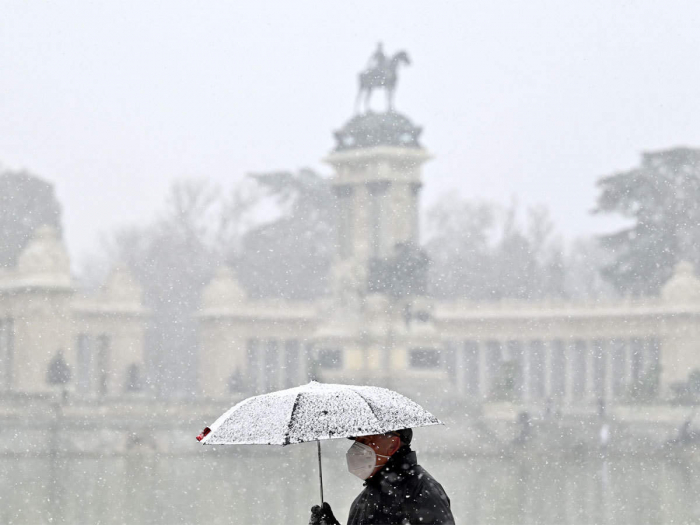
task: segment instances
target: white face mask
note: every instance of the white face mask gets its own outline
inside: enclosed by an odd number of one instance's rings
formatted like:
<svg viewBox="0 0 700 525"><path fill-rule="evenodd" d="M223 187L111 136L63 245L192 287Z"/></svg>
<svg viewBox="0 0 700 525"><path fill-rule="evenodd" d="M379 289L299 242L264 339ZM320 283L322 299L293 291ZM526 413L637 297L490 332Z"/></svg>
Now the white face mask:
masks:
<svg viewBox="0 0 700 525"><path fill-rule="evenodd" d="M377 456L389 458L390 456L379 455L369 446L356 441L346 453L346 459L349 472L364 480L368 479L372 474L377 464Z"/></svg>

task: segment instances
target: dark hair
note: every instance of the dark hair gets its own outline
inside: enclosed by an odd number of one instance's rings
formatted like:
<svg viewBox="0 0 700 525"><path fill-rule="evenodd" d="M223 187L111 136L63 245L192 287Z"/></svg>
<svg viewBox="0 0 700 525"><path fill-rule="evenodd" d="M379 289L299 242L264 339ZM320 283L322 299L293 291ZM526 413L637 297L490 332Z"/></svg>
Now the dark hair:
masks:
<svg viewBox="0 0 700 525"><path fill-rule="evenodd" d="M413 432L411 428L406 428L398 430L386 432L387 435L391 434L396 435L401 439L402 446L409 446L412 440ZM355 440L355 437L348 437L347 439L351 440Z"/></svg>
<svg viewBox="0 0 700 525"><path fill-rule="evenodd" d="M413 432L411 428L407 428L396 431L395 432L400 438L403 445L410 445L412 440L413 434Z"/></svg>

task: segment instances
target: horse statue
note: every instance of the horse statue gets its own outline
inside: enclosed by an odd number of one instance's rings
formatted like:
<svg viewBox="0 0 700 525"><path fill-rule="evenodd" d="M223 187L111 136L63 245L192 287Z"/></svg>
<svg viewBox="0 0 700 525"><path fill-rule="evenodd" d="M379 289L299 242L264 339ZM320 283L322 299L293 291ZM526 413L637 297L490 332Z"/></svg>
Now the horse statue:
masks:
<svg viewBox="0 0 700 525"><path fill-rule="evenodd" d="M381 88L385 89L387 100L387 111L393 111L393 99L398 77L397 72L400 63L410 65L410 60L406 51L399 51L393 55L390 59L381 61L374 67L369 68L359 74L359 89L355 104L355 110L357 113L364 93L364 109L366 113L370 108L370 100L372 92L375 88Z"/></svg>

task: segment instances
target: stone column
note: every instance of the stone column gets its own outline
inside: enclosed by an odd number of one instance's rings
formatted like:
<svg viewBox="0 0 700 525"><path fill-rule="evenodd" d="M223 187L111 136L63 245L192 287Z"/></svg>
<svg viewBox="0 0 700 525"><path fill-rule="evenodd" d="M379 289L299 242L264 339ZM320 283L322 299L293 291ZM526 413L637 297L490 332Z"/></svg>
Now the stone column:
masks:
<svg viewBox="0 0 700 525"><path fill-rule="evenodd" d="M589 399L591 366L590 365L590 346L585 340L579 339L573 340L572 351L572 363L571 367L572 375L572 400L577 404L581 404Z"/></svg>
<svg viewBox="0 0 700 525"><path fill-rule="evenodd" d="M410 207L411 213L410 219L411 223L411 242L418 245L420 238L419 198L420 192L423 183L419 181L410 184L410 189L411 193L410 197L411 201Z"/></svg>
<svg viewBox="0 0 700 525"><path fill-rule="evenodd" d="M564 404L568 406L573 404L574 400L574 384L573 377L574 379L575 355L576 350L573 339L565 342L565 366L564 368L566 376Z"/></svg>
<svg viewBox="0 0 700 525"><path fill-rule="evenodd" d="M629 340L630 350L630 386L634 385L634 383L639 382L642 377L643 377L645 364L644 353L644 346L643 341L639 338L633 338Z"/></svg>
<svg viewBox="0 0 700 525"><path fill-rule="evenodd" d="M652 337L647 340L648 348L647 353L649 360L648 372L652 373L655 372L657 381L656 388L656 395L660 395L660 373L661 343L660 339L657 337Z"/></svg>
<svg viewBox="0 0 700 525"><path fill-rule="evenodd" d="M614 375L615 369L614 365L615 353L615 339L606 339L603 350L605 357L605 390L607 394L607 398L606 400L609 404L614 401L615 397L614 387L615 383Z"/></svg>
<svg viewBox="0 0 700 525"><path fill-rule="evenodd" d="M626 390L629 383L629 369L630 367L628 354L629 352L627 341L621 338L614 339L612 351L612 368L611 372L612 380L612 395L615 399L619 399L624 396Z"/></svg>
<svg viewBox="0 0 700 525"><path fill-rule="evenodd" d="M542 340L544 357L543 360L543 373L542 373L544 384L544 389L543 387L545 401L552 398L552 356L552 340Z"/></svg>
<svg viewBox="0 0 700 525"><path fill-rule="evenodd" d="M373 257L385 257L391 255L393 247L388 246L387 240L389 237L388 231L392 222L387 213L386 196L392 183L388 181L371 181L366 184L367 191L369 195L369 232L372 246L370 252Z"/></svg>
<svg viewBox="0 0 700 525"><path fill-rule="evenodd" d="M335 201L338 210L337 217L337 230L336 234L337 238L338 254L341 260L350 257L353 253L354 235L353 212L353 198L354 190L352 186L346 184L344 185L338 185L334 187Z"/></svg>
<svg viewBox="0 0 700 525"><path fill-rule="evenodd" d="M532 350L530 342L523 341L521 342L522 352L522 400L526 403L532 399L532 373L531 369L532 363Z"/></svg>
<svg viewBox="0 0 700 525"><path fill-rule="evenodd" d="M566 402L567 398L567 393L570 389L570 385L568 369L569 363L567 348L567 342L560 339L556 339L551 342L551 379L550 383L552 388L552 398L556 405L560 405Z"/></svg>
<svg viewBox="0 0 700 525"><path fill-rule="evenodd" d="M531 398L539 403L544 403L549 396L549 367L548 354L549 352L548 343L545 339L539 338L531 342L531 354L530 358L531 362L530 368L531 374L531 380L530 384L531 390Z"/></svg>
<svg viewBox="0 0 700 525"><path fill-rule="evenodd" d="M591 340L590 360L591 358L591 373L590 378L591 382L591 386L590 390L592 399L596 401L601 398L607 401L608 393L608 357L604 340L600 339Z"/></svg>
<svg viewBox="0 0 700 525"><path fill-rule="evenodd" d="M625 386L624 391L628 392L633 382L633 369L634 351L632 339L625 339Z"/></svg>
<svg viewBox="0 0 700 525"><path fill-rule="evenodd" d="M486 341L478 341L478 358L479 380L479 393L482 399L486 399L489 397L491 384L490 385L489 369L489 357L488 355L489 349Z"/></svg>
<svg viewBox="0 0 700 525"><path fill-rule="evenodd" d="M454 360L455 372L454 370L456 388L460 395L467 395L468 391L465 374L466 374L465 361L465 349L457 342L453 340L449 340L447 344L451 349L454 354Z"/></svg>
<svg viewBox="0 0 700 525"><path fill-rule="evenodd" d="M354 251L353 256L360 261L366 261L371 257L370 242L370 222L371 196L366 187L356 186L353 199L353 227L354 231L353 239Z"/></svg>
<svg viewBox="0 0 700 525"><path fill-rule="evenodd" d="M468 340L461 343L460 348L460 352L463 357L463 370L462 374L465 390L470 396L479 396L481 392L481 370L479 344L476 340Z"/></svg>
<svg viewBox="0 0 700 525"><path fill-rule="evenodd" d="M513 379L514 383L514 395L516 399L521 400L523 399L524 385L524 350L522 340L512 340L507 342L508 359L513 363L514 375Z"/></svg>
<svg viewBox="0 0 700 525"><path fill-rule="evenodd" d="M9 364L9 347L8 342L9 324L6 319L0 316L0 391L5 391L10 390L10 372L11 372Z"/></svg>

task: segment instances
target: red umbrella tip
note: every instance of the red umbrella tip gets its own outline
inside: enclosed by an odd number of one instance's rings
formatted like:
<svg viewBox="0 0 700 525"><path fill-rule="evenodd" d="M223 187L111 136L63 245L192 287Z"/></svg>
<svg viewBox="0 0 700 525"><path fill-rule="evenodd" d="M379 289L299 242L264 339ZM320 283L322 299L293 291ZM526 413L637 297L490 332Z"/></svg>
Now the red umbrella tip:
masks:
<svg viewBox="0 0 700 525"><path fill-rule="evenodd" d="M198 439L196 440L201 442L211 431L212 430L208 427L207 427L195 438Z"/></svg>

